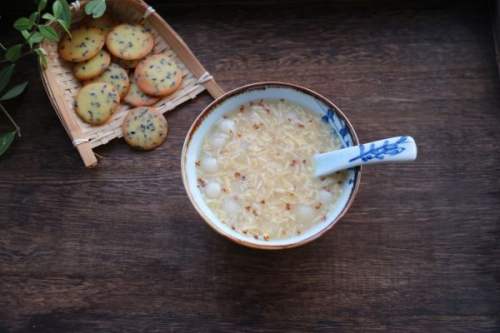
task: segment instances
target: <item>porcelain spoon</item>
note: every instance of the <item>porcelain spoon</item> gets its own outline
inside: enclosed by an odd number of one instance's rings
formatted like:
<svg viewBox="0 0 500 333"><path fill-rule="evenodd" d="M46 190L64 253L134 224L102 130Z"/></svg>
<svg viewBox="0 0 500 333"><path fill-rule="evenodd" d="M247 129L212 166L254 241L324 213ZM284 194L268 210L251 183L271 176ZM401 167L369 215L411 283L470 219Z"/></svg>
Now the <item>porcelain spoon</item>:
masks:
<svg viewBox="0 0 500 333"><path fill-rule="evenodd" d="M342 170L363 165L380 163L399 162L412 161L416 159L417 155L417 147L414 139L409 136L400 136L379 140L355 146L320 154L313 155L315 177L324 176Z"/></svg>

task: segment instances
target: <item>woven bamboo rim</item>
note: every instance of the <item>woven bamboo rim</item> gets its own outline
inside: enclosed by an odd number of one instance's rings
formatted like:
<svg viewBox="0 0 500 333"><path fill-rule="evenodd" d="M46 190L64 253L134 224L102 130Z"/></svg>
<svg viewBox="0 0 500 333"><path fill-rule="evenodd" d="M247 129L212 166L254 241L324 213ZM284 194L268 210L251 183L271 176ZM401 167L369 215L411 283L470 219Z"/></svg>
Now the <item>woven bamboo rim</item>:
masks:
<svg viewBox="0 0 500 333"><path fill-rule="evenodd" d="M155 38L155 46L152 53L164 52L171 56L183 73L183 81L181 87L173 94L163 98L154 105L162 113L170 111L179 105L195 97L206 89L214 99L221 96L224 92L214 79L205 69L179 35L156 13L154 9L141 0L107 0L108 7L107 11L120 21L133 23L142 22L150 28ZM56 43L45 42L41 45L48 54L48 63L46 68L41 70L42 80L49 99L72 142L77 149L86 167L94 167L98 162L93 148L107 143L111 140L122 136L121 125L126 114L131 107L125 104L121 105L117 111L107 123L101 126L90 126L79 119L74 110L74 99L82 84L72 75L72 64L63 61L58 55ZM84 6L89 0L76 1L71 4L73 22L78 23L84 16Z"/></svg>

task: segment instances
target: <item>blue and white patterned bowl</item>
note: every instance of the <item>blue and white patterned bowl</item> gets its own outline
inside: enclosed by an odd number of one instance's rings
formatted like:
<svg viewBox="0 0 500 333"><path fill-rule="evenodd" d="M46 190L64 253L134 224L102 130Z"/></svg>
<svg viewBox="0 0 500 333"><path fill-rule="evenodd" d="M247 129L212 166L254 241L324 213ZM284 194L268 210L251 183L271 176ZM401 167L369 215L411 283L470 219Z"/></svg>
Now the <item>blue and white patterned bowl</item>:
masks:
<svg viewBox="0 0 500 333"><path fill-rule="evenodd" d="M233 230L227 225L221 222L204 201L202 194L197 186L197 173L195 163L199 156L203 140L214 124L226 114L249 102L264 99L284 99L300 105L315 113L331 126L332 134L339 137L344 147L348 147L359 144L355 131L346 117L336 105L323 96L309 89L293 84L278 82L261 82L244 86L228 92L214 101L201 112L192 125L186 137L182 152L181 163L183 182L190 199L195 208L208 225L224 236L240 244L254 248L267 249L280 249L294 247L307 243L317 238L335 225L346 212L352 203L359 187L361 168L355 168L348 170L348 181L344 183L342 193L336 204L328 213L325 221L313 227L300 235L284 239L264 241L255 239L250 236L243 235Z"/></svg>

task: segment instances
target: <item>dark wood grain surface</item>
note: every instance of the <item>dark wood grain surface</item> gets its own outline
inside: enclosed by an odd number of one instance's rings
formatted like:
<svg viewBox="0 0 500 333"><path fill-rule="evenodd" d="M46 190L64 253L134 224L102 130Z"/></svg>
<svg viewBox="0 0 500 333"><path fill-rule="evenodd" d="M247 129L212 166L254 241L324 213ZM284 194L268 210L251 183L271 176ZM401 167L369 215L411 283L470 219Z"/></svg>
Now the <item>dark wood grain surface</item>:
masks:
<svg viewBox="0 0 500 333"><path fill-rule="evenodd" d="M500 332L500 89L491 30L491 12L486 2L421 2L408 5L385 3L306 4L275 2L268 7L260 1L255 5L241 2L197 5L177 2L168 5L157 1L156 9L173 25L225 90L259 80L280 80L303 84L333 99L349 116L363 141L401 134L414 135L419 145L419 160L412 164L366 167L359 194L351 210L333 230L308 246L280 252L265 252L243 248L220 237L207 227L192 207L184 191L180 175L180 152L185 134L195 116L212 100L206 93L167 115L171 132L165 145L150 153L134 153L120 139L96 150L102 157L98 169L86 170L49 104L33 61L22 62L17 80L30 79L31 85L22 98L6 104L22 127L23 136L0 161L0 332L479 332ZM3 12L2 40L14 41L16 36L8 26L17 13L28 13L27 6ZM1 117L2 129L8 122Z"/></svg>

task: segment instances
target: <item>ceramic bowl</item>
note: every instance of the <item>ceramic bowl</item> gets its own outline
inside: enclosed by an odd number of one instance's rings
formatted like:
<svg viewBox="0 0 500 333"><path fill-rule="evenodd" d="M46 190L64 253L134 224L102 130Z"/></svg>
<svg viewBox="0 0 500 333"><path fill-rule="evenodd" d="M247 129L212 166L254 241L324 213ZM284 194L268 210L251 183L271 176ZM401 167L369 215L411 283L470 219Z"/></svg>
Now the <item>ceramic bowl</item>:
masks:
<svg viewBox="0 0 500 333"><path fill-rule="evenodd" d="M233 230L227 225L221 222L204 201L203 196L197 185L197 172L195 164L200 154L203 140L212 127L226 114L249 102L264 99L284 99L300 105L314 113L330 126L332 130L332 134L339 137L343 146L347 147L359 144L355 131L347 118L335 104L323 96L307 88L292 84L279 82L261 82L244 86L228 92L214 101L203 110L193 123L187 134L182 151L181 163L183 182L188 195L194 207L209 226L222 235L239 244L250 247L262 249L281 249L294 247L305 244L317 238L334 226L351 206L358 189L360 181L360 168L355 168L348 170L348 177L343 186L343 190L335 205L328 213L324 221L299 235L284 239L272 240L265 241L241 234Z"/></svg>

